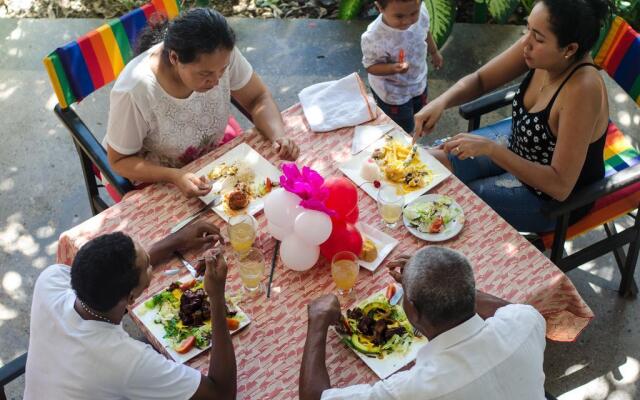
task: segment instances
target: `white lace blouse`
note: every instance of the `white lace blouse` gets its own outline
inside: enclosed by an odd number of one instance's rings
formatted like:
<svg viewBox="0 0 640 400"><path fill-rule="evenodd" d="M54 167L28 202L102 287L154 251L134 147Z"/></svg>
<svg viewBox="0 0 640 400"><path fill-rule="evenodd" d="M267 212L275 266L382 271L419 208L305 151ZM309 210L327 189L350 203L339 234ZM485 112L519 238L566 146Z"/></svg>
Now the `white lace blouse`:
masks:
<svg viewBox="0 0 640 400"><path fill-rule="evenodd" d="M223 137L230 113L230 91L242 89L252 77L253 69L237 48L233 49L229 66L219 81L219 85L204 93L193 92L187 99L181 99L170 96L160 85L151 69L149 60L151 53L160 43L135 58L127 64L115 83L110 95L110 106L107 133L102 146L108 144L115 150L124 155L138 154L148 160L164 166L179 168L217 147Z"/></svg>

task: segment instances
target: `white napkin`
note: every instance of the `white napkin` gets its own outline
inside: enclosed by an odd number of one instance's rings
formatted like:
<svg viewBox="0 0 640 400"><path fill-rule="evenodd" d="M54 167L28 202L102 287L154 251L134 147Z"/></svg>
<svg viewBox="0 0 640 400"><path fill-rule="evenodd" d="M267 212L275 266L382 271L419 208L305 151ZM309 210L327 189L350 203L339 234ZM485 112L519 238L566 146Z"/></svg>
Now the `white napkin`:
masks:
<svg viewBox="0 0 640 400"><path fill-rule="evenodd" d="M374 101L367 96L364 84L357 73L353 73L339 80L319 83L303 89L298 95L306 118L312 130L316 132L325 132L349 126L359 125L376 118L377 108Z"/></svg>
<svg viewBox="0 0 640 400"><path fill-rule="evenodd" d="M355 129L351 150L352 155L357 154L379 139L381 137L388 132L394 129L394 124L386 124L384 125L367 125L357 126Z"/></svg>

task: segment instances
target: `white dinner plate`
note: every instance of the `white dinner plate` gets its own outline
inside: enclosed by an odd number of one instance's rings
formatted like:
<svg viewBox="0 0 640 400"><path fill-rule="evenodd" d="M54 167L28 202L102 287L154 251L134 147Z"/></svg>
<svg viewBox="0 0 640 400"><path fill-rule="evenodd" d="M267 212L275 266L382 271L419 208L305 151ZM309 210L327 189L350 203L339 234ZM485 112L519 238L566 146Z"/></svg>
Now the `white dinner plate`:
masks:
<svg viewBox="0 0 640 400"><path fill-rule="evenodd" d="M450 207L451 208L457 209L459 213L458 216L447 224L445 230L437 234L421 232L407 219L403 211L403 221L408 230L415 236L423 240L433 242L439 242L448 240L460 233L464 225L465 219L463 209L453 198ZM405 206L405 209L411 205L418 204L423 204L429 202L433 202L445 196L437 194L430 194L421 196Z"/></svg>
<svg viewBox="0 0 640 400"><path fill-rule="evenodd" d="M398 240L375 228L367 224L359 222L356 226L363 236L370 239L375 244L378 251L377 258L371 262L367 262L358 258L358 264L368 270L374 272L381 264L387 256L388 256L398 243Z"/></svg>
<svg viewBox="0 0 640 400"><path fill-rule="evenodd" d="M390 135L395 139L405 144L411 144L411 137L405 133L398 130L394 130L389 133L359 153L353 156L347 161L340 165L339 169L357 185L363 189L368 195L377 200L378 190L372 183L368 183L361 177L361 167L371 156L374 150L383 146L386 140L385 136ZM424 187L403 195L405 204L411 202L443 181L452 173L432 156L425 148L418 146L417 153L424 164L434 173L431 182ZM396 184L385 179L380 182L385 185L396 186Z"/></svg>
<svg viewBox="0 0 640 400"><path fill-rule="evenodd" d="M235 162L241 161L253 170L255 177L255 182L264 182L268 176L274 182L279 182L279 178L282 172L246 143L242 143L228 151L220 157L202 168L195 173L198 176L206 176L216 167L222 163L231 164ZM254 215L263 209L264 205L263 198L254 198L243 213ZM212 209L227 223L231 216L226 213L222 203ZM206 204L210 202L217 195L216 184L215 182L212 191L208 194L199 198Z"/></svg>
<svg viewBox="0 0 640 400"><path fill-rule="evenodd" d="M380 379L384 379L406 366L408 364L415 360L420 349L427 344L428 340L423 336L419 337L414 337L406 353L394 353L385 355L384 358L380 359L375 357L370 357L355 350L349 347ZM358 304L362 304L369 300L380 293L385 293L387 289L385 289L370 296L365 300ZM341 335L334 330L334 332L340 336Z"/></svg>
<svg viewBox="0 0 640 400"><path fill-rule="evenodd" d="M147 299L136 307L133 312L156 339L166 350L173 359L175 361L182 364L210 348L210 343L207 347L200 349L195 346L188 352L183 354L177 353L170 344L167 339L164 338L165 332L163 325L154 321L157 317L158 313L158 308L149 309L145 304L146 301L162 291L166 290L166 287L160 291L152 295ZM248 325L251 321L248 315L241 310L237 305L228 299L228 302L234 305L238 312L240 319L240 323L239 328L229 333L233 334L241 330ZM184 283L194 279L191 275L186 275L177 280Z"/></svg>

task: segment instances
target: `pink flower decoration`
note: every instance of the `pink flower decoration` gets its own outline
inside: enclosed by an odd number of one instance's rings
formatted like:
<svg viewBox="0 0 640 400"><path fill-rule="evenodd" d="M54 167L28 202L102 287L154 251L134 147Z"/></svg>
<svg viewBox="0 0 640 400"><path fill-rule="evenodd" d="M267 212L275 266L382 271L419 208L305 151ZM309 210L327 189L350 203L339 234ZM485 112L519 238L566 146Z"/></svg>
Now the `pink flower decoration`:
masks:
<svg viewBox="0 0 640 400"><path fill-rule="evenodd" d="M319 211L332 216L336 215L335 211L326 207L324 203L328 197L329 193L327 189L322 187L324 183L324 178L316 171L306 166L302 168L302 173L294 163L288 163L282 165L283 174L280 178L280 185L286 190L299 196L302 200L300 204L303 208Z"/></svg>

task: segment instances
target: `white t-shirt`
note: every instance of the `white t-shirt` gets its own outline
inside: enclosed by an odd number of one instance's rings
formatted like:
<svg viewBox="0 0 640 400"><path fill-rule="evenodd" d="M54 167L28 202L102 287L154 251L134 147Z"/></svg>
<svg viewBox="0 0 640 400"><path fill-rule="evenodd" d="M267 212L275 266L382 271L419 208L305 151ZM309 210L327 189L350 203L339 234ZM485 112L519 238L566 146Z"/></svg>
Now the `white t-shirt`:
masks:
<svg viewBox="0 0 640 400"><path fill-rule="evenodd" d="M253 72L252 67L236 47L232 52L229 65L216 87L204 93L193 92L187 99L180 99L170 96L159 84L150 64L150 54L162 44L157 44L128 63L118 77L110 94L110 106L107 133L102 145L106 148L107 143L116 151L124 155L139 154L144 158L164 166L179 168L216 148L223 137L230 113L230 92L243 88L249 81Z"/></svg>
<svg viewBox="0 0 640 400"><path fill-rule="evenodd" d="M500 308L492 318L483 320L477 315L430 341L418 353L415 366L409 370L394 375L373 385L356 385L344 388L325 390L322 395L322 400L356 399L361 400L459 400L480 399L503 400L545 400L544 385L543 358L545 346L545 320L532 306L514 304Z"/></svg>
<svg viewBox="0 0 640 400"><path fill-rule="evenodd" d="M409 65L408 71L403 74L395 74L383 76L368 74L369 83L373 91L386 103L394 105L401 105L406 103L414 97L422 95L427 85L427 45L426 41L430 26L429 16L426 6L422 4L418 21L405 30L401 30L390 27L383 22L381 14L371 23L361 37L361 47L363 55L363 64L366 69L374 64L387 63L398 63L400 49L404 50L405 60Z"/></svg>
<svg viewBox="0 0 640 400"><path fill-rule="evenodd" d="M44 270L40 275L35 285L31 313L30 337L26 370L26 384L24 396L26 400L68 400L173 399L190 399L200 385L201 375L197 370L168 360L148 345L132 338L118 325L92 320L83 320L73 307L76 296L70 285L70 267L63 265L53 265Z"/></svg>

